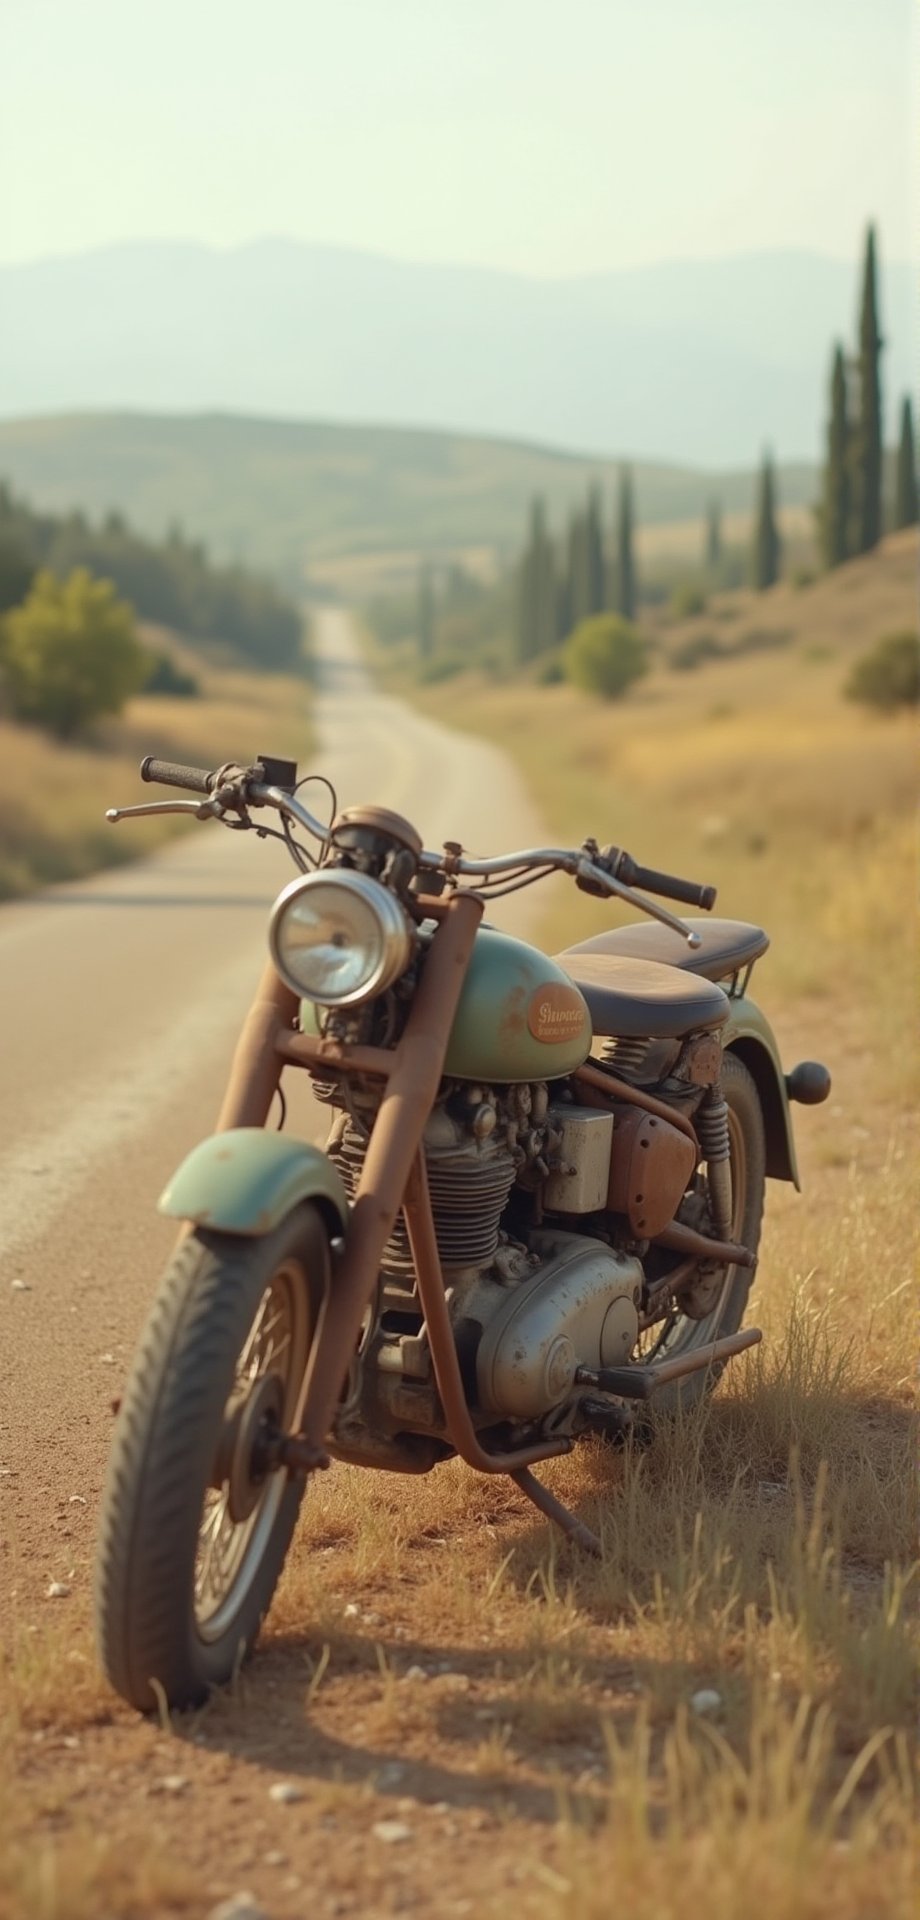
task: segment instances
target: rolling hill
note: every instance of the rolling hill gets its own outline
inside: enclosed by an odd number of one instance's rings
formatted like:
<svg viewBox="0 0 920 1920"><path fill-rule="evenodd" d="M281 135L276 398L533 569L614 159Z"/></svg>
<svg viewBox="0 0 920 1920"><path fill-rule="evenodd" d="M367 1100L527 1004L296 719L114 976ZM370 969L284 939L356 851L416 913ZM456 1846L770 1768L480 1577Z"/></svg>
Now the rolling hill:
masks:
<svg viewBox="0 0 920 1920"><path fill-rule="evenodd" d="M615 464L533 445L432 431L248 418L234 415L181 416L134 413L72 415L0 422L0 473L39 506L60 510L76 507L95 515L118 507L142 532L159 536L177 519L220 558L235 558L271 573L291 589L301 588L311 570L323 585L340 586L361 556L514 552L521 544L529 499L540 491L556 527L593 478L607 489L607 513L611 514ZM633 468L639 520L646 525L698 519L710 497L718 496L726 514L749 511L755 478L750 470L707 471L637 461ZM787 508L809 504L818 489L815 469L804 463L779 469L779 496Z"/></svg>

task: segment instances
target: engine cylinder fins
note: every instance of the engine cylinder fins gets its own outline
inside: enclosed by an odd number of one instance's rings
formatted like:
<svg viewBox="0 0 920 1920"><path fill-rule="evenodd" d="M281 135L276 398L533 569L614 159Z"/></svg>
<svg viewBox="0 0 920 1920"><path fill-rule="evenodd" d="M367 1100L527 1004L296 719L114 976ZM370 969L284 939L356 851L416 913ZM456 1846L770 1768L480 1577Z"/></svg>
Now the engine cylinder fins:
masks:
<svg viewBox="0 0 920 1920"><path fill-rule="evenodd" d="M640 1076L651 1044L648 1037L632 1037L620 1035L606 1038L603 1043L600 1055L601 1063L615 1070L620 1077L627 1081L636 1081Z"/></svg>
<svg viewBox="0 0 920 1920"><path fill-rule="evenodd" d="M426 1153L427 1175L439 1255L443 1268L489 1268L499 1246L499 1226L517 1170L510 1150L497 1146L484 1152L472 1148L444 1154ZM365 1139L349 1121L330 1152L352 1200L356 1192L366 1149ZM414 1277L414 1268L403 1216L400 1211L383 1255L382 1271L402 1279Z"/></svg>

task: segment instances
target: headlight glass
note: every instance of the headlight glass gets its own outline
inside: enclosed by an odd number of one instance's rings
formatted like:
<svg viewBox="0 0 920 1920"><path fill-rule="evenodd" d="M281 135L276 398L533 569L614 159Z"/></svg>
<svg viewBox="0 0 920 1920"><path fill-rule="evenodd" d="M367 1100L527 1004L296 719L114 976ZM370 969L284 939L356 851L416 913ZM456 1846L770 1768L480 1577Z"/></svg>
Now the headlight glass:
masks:
<svg viewBox="0 0 920 1920"><path fill-rule="evenodd" d="M411 957L412 938L406 915L394 896L374 878L347 869L308 875L291 883L277 899L269 925L269 945L277 971L293 991L324 1007L354 1006L384 991L405 971Z"/></svg>

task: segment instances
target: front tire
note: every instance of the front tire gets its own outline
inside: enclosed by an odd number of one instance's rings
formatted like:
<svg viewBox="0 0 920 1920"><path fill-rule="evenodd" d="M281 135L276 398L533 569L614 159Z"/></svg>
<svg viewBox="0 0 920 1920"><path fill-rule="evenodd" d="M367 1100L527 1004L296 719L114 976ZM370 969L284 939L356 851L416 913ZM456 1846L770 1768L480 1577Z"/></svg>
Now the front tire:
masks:
<svg viewBox="0 0 920 1920"><path fill-rule="evenodd" d="M191 1707L228 1679L254 1643L282 1569L303 1494L303 1482L268 1464L271 1432L291 1430L330 1263L327 1234L316 1207L304 1203L266 1237L254 1240L198 1230L183 1241L164 1277L139 1344L120 1411L104 1489L95 1588L96 1634L102 1666L111 1684L131 1705L149 1711L163 1695L171 1708Z"/></svg>

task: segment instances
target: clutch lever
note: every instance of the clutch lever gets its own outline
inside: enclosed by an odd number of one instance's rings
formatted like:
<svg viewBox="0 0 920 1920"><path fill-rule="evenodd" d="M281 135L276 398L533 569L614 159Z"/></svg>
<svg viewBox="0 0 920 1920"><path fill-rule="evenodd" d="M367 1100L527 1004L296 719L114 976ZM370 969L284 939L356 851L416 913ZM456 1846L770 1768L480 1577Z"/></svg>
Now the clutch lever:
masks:
<svg viewBox="0 0 920 1920"><path fill-rule="evenodd" d="M220 803L218 796L214 795L200 801L190 801L168 800L137 804L120 808L106 809L105 817L108 822L114 824L126 818L162 814L189 814L201 820L211 817L222 818L227 809Z"/></svg>

